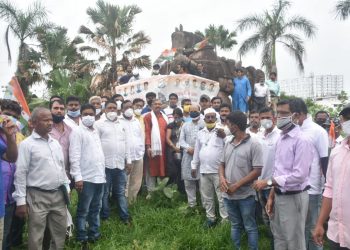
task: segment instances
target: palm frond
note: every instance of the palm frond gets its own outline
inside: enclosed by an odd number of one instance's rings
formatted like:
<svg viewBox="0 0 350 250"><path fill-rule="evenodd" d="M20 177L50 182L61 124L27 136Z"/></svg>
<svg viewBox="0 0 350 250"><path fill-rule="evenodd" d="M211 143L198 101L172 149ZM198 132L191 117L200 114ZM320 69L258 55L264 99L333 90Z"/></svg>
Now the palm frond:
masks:
<svg viewBox="0 0 350 250"><path fill-rule="evenodd" d="M238 55L240 56L244 56L249 50L256 50L261 43L263 43L262 37L261 37L260 33L255 33L255 34L251 36L242 43L238 51Z"/></svg>
<svg viewBox="0 0 350 250"><path fill-rule="evenodd" d="M272 66L272 42L267 42L269 43L264 44L263 49L261 55L261 67L266 69L267 73L268 71L269 73Z"/></svg>
<svg viewBox="0 0 350 250"><path fill-rule="evenodd" d="M316 27L312 22L301 16L297 16L299 15L291 17L287 22L286 22L282 28L283 31L287 31L289 29L295 29L300 31L304 33L306 37L310 38L315 36L317 28Z"/></svg>
<svg viewBox="0 0 350 250"><path fill-rule="evenodd" d="M99 50L96 48L89 46L81 46L79 49L79 51L83 52L94 53L99 53Z"/></svg>
<svg viewBox="0 0 350 250"><path fill-rule="evenodd" d="M305 48L302 41L294 38L293 36L289 36L287 35L283 38L288 41L290 42L279 41L295 59L298 65L299 70L302 72L304 71L303 56L304 58L305 52Z"/></svg>
<svg viewBox="0 0 350 250"><path fill-rule="evenodd" d="M263 16L255 15L251 15L253 16L250 16L240 19L237 21L238 25L236 29L236 30L241 31L241 32L252 28L255 27L259 28L260 27L265 25L264 19Z"/></svg>
<svg viewBox="0 0 350 250"><path fill-rule="evenodd" d="M5 33L5 40L7 48L8 54L8 62L11 63L12 61L11 51L9 41L9 34L10 26L8 26Z"/></svg>
<svg viewBox="0 0 350 250"><path fill-rule="evenodd" d="M94 32L87 27L83 25L81 27L80 25L79 32L79 33L93 37L95 36Z"/></svg>
<svg viewBox="0 0 350 250"><path fill-rule="evenodd" d="M136 58L133 58L131 61L131 65L137 68L142 69L142 68L151 69L151 61L149 56L144 55Z"/></svg>
<svg viewBox="0 0 350 250"><path fill-rule="evenodd" d="M338 18L342 20L344 20L348 18L350 14L350 0L341 0L343 1L338 1L335 8L336 16L336 18Z"/></svg>

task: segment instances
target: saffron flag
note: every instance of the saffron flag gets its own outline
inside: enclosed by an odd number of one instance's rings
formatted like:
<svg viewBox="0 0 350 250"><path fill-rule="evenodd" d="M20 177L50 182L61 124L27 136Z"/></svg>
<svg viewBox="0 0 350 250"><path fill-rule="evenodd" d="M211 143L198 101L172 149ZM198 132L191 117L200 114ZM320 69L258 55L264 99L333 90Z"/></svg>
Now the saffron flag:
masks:
<svg viewBox="0 0 350 250"><path fill-rule="evenodd" d="M194 45L194 50L197 51L204 48L204 47L208 45L208 38L207 38L202 41Z"/></svg>
<svg viewBox="0 0 350 250"><path fill-rule="evenodd" d="M331 121L331 124L329 130L329 145L332 149L335 145L335 140L336 142L335 133L335 125L333 121Z"/></svg>
<svg viewBox="0 0 350 250"><path fill-rule="evenodd" d="M16 77L12 77L11 81L9 83L6 87L5 96L4 94L4 99L9 99L13 100L17 102L21 105L22 109L22 113L21 120L20 119L21 124L20 129L21 129L26 126L27 126L30 115L30 111L28 105L21 88L18 81Z"/></svg>

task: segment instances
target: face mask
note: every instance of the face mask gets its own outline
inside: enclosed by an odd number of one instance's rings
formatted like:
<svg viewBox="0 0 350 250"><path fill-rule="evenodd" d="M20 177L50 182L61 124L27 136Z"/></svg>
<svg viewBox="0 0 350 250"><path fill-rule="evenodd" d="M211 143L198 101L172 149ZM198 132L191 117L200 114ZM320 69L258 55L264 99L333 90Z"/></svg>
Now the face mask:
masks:
<svg viewBox="0 0 350 250"><path fill-rule="evenodd" d="M190 111L190 116L193 120L194 119L200 116L200 112L196 111L192 111L191 113Z"/></svg>
<svg viewBox="0 0 350 250"><path fill-rule="evenodd" d="M102 102L101 104L101 108L104 109L105 109L105 102Z"/></svg>
<svg viewBox="0 0 350 250"><path fill-rule="evenodd" d="M211 129L215 127L216 123L215 122L211 123L207 123L206 121L206 127L209 129Z"/></svg>
<svg viewBox="0 0 350 250"><path fill-rule="evenodd" d="M345 121L347 122L342 123L342 129L346 136L349 136L350 134L350 121Z"/></svg>
<svg viewBox="0 0 350 250"><path fill-rule="evenodd" d="M174 109L178 106L176 104L172 104L168 106L171 106L169 107Z"/></svg>
<svg viewBox="0 0 350 250"><path fill-rule="evenodd" d="M96 113L97 115L101 113L102 109L96 109Z"/></svg>
<svg viewBox="0 0 350 250"><path fill-rule="evenodd" d="M95 120L95 116L83 116L82 118L82 122L84 126L89 127L90 127L94 124Z"/></svg>
<svg viewBox="0 0 350 250"><path fill-rule="evenodd" d="M118 111L121 110L122 101L118 100L117 102L116 100L117 108Z"/></svg>
<svg viewBox="0 0 350 250"><path fill-rule="evenodd" d="M142 109L136 109L135 108L134 113L136 116L140 116L142 111Z"/></svg>
<svg viewBox="0 0 350 250"><path fill-rule="evenodd" d="M80 110L74 111L72 111L68 110L67 112L68 116L75 118L79 116L80 116Z"/></svg>
<svg viewBox="0 0 350 250"><path fill-rule="evenodd" d="M115 121L116 120L118 116L117 112L108 112L106 115L107 119L111 121Z"/></svg>
<svg viewBox="0 0 350 250"><path fill-rule="evenodd" d="M124 115L125 117L129 118L133 116L133 109L129 108L126 110L125 109Z"/></svg>
<svg viewBox="0 0 350 250"><path fill-rule="evenodd" d="M183 110L183 111L187 113L190 112L190 105L184 105Z"/></svg>
<svg viewBox="0 0 350 250"><path fill-rule="evenodd" d="M271 128L273 124L272 120L268 119L262 119L261 122L262 127L266 128L264 129L269 129Z"/></svg>
<svg viewBox="0 0 350 250"><path fill-rule="evenodd" d="M53 120L54 123L57 124L62 122L65 117L64 116L60 116L52 114Z"/></svg>
<svg viewBox="0 0 350 250"><path fill-rule="evenodd" d="M279 118L277 118L277 128L281 129L282 130L288 130L293 124L292 119L293 115L291 115L291 116Z"/></svg>

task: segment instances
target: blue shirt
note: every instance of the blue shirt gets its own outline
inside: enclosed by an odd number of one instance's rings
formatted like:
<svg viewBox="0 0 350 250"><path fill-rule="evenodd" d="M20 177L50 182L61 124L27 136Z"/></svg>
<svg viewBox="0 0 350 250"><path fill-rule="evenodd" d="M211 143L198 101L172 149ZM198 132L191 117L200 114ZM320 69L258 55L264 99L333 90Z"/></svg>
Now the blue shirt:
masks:
<svg viewBox="0 0 350 250"><path fill-rule="evenodd" d="M0 218L3 218L5 214L5 206L4 193L3 180L2 175L2 171L0 171ZM7 147L7 146L4 142L0 141L0 156L1 158L6 151ZM1 168L1 164L2 160L0 160L0 166Z"/></svg>

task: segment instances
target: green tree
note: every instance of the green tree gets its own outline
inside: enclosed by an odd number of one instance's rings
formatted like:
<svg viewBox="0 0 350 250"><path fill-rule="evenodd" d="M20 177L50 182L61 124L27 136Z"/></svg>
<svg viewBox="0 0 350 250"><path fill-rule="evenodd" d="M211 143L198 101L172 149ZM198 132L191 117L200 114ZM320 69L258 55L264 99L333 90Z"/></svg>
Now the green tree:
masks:
<svg viewBox="0 0 350 250"><path fill-rule="evenodd" d="M103 0L98 0L96 4L96 8L88 8L87 13L89 17L95 25L95 29L94 31L84 25L80 27L80 33L86 35L90 42L92 42L99 47L99 63L106 63L102 72L102 73L106 74L106 84L114 83L117 77L116 73L118 65L125 69L129 64L137 68L151 68L151 62L149 56L143 55L139 56L143 48L150 43L150 38L141 31L134 33L132 28L136 15L141 13L141 9L135 5L130 5L122 7L104 2ZM85 49L91 49L87 45Z"/></svg>
<svg viewBox="0 0 350 250"><path fill-rule="evenodd" d="M216 26L212 24L205 29L204 33L200 32L202 31L197 31L195 32L196 34L208 39L208 42L214 46L215 52L217 52L217 47L218 47L223 50L231 50L237 43L236 39L235 41L236 34L235 32L231 32L222 25Z"/></svg>
<svg viewBox="0 0 350 250"><path fill-rule="evenodd" d="M261 63L263 68L264 66L267 72L277 71L276 57L277 51L277 44L282 45L296 60L299 69L303 72L304 68L303 59L305 52L304 42L300 35L293 32L298 31L303 32L307 39L315 36L316 29L315 25L310 21L299 15L288 17L286 15L287 11L291 5L289 1L279 0L273 6L271 11L266 10L261 14L255 14L238 20L238 25L237 30L242 32L247 30L254 29L254 34L245 40L241 45L239 49L239 56L243 56L250 51L262 46Z"/></svg>
<svg viewBox="0 0 350 250"><path fill-rule="evenodd" d="M335 10L337 14L337 17L343 20L347 19L349 17L350 13L350 0L341 0L343 1L338 1L336 5Z"/></svg>
<svg viewBox="0 0 350 250"><path fill-rule="evenodd" d="M5 35L5 41L7 46L9 63L12 59L10 47L9 34L11 32L15 38L19 40L19 49L18 54L16 76L17 76L23 92L27 97L29 89L29 86L36 82L41 80L40 61L42 56L37 51L30 47L27 42L31 39L35 39L38 27L45 25L46 21L47 13L44 7L39 2L33 3L26 11L16 8L11 2L5 1L0 1L0 19L2 19L9 24L8 25Z"/></svg>

